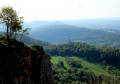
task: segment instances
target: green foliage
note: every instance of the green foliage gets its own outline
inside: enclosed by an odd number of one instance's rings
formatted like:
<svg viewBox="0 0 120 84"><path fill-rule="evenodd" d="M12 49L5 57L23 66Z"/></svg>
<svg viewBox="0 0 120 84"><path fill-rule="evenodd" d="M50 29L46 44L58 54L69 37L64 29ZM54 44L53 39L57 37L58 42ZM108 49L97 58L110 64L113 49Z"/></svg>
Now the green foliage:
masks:
<svg viewBox="0 0 120 84"><path fill-rule="evenodd" d="M15 33L14 32L20 31L22 29L22 25L20 24L22 24L22 20L23 18L18 16L18 13L10 6L5 6L1 8L0 15L0 23L1 21L4 25L5 23L6 29L6 34L7 32L6 36L7 34L7 39L9 39L9 36L13 36L11 35Z"/></svg>
<svg viewBox="0 0 120 84"><path fill-rule="evenodd" d="M119 78L115 78L111 76L109 76L110 74L108 76L108 72L104 69L103 68L100 64L94 64L86 61L80 58L74 57L69 57L65 58L65 57L62 57L58 56L60 57L55 56L57 57L52 57L51 61L52 61L53 64L52 65L53 72L54 78L56 82L56 83L60 84L58 83L63 84L65 83L70 84L68 83L72 84L70 83L75 84L106 84L110 82L111 83L115 84L119 83L119 81L120 83ZM65 67L64 64L65 62L62 61L61 58L63 59L63 58L67 61L70 61L66 63L68 64L67 65L71 67L68 69L63 68ZM75 61L77 66L78 65L81 64L79 65L83 67L78 67L72 66L70 65L74 65ZM57 62L54 61L55 59L59 61L60 62L55 63ZM116 81L117 83L115 83Z"/></svg>
<svg viewBox="0 0 120 84"><path fill-rule="evenodd" d="M58 64L59 60L63 61L64 62L64 66L67 70L68 69L70 68L68 64L67 63L65 58L60 56L54 56L56 57L51 57L51 62L55 64Z"/></svg>
<svg viewBox="0 0 120 84"><path fill-rule="evenodd" d="M63 59L67 60L67 61L63 61L64 63L64 65L67 69L68 70L72 68L78 68L79 67L79 69L82 69L88 71L94 72L95 75L101 75L99 74L109 75L109 74L104 68L103 66L102 68L102 65L98 63L95 64L87 61L81 58L75 57L70 57L64 58L66 57L55 56L57 57L51 57L51 62L55 64L59 64L58 63L59 60L63 60ZM77 65L79 66L77 67L73 66L70 65L72 64L75 65L73 64ZM69 61L70 63L66 62ZM66 66L67 64L67 68ZM72 60L73 61L71 61L71 60ZM76 61L76 64L75 63ZM66 65L65 66L65 64L66 64ZM59 68L59 67L58 66L58 68Z"/></svg>
<svg viewBox="0 0 120 84"><path fill-rule="evenodd" d="M82 65L84 70L89 70L93 72L94 72L95 75L101 75L99 74L109 75L109 74L104 68L101 64L97 63L92 63L81 58L75 57L68 57L73 59L76 60L77 60L81 62L81 66Z"/></svg>
<svg viewBox="0 0 120 84"><path fill-rule="evenodd" d="M92 62L96 62L94 63L98 62L102 64L103 63L104 63L116 66L117 67L119 67L120 63L120 49L108 47L98 47L90 45L83 43L76 42L78 43L70 42L72 43L64 44L53 45L46 47L45 46L45 51L51 55L52 56L57 56L55 55L59 56L66 57L76 56L80 58L82 58L86 60Z"/></svg>
<svg viewBox="0 0 120 84"><path fill-rule="evenodd" d="M97 47L95 46L77 42L78 43L70 42L71 43L63 44L53 45L45 47L45 51L51 55L52 57L51 61L57 63L58 63L57 60L62 59L60 58L65 59L64 65L64 67L66 62L69 68L66 69L62 67L62 70L66 70L63 72L68 71L64 74L69 73L70 75L68 79L72 81L68 81L69 83L75 81L86 82L88 84L93 84L93 81L97 83L97 84L104 83L110 83L117 80L117 81L120 81L118 78L119 78L120 74L120 66L119 68L120 62L120 49L116 48L106 47ZM57 76L56 80L60 82L62 81L59 78L63 76L59 76L59 72L58 74L57 69L60 69L60 67L58 67L53 70L55 71ZM62 56L60 57L55 57L57 56ZM69 78L72 77L74 78ZM79 76L78 74L79 72ZM82 73L82 77L81 75ZM117 76L117 79L116 78Z"/></svg>
<svg viewBox="0 0 120 84"><path fill-rule="evenodd" d="M29 32L28 31L32 28L27 28L23 30L22 30L21 34L19 35L21 35L20 40L21 42L21 40L24 34L25 35L29 35Z"/></svg>
<svg viewBox="0 0 120 84"><path fill-rule="evenodd" d="M11 30L15 32L19 31L23 28L22 27L21 23L17 21L18 22L14 22L11 27Z"/></svg>
<svg viewBox="0 0 120 84"><path fill-rule="evenodd" d="M80 68L82 68L81 61L72 59L70 58L66 58L66 60L67 64L71 67Z"/></svg>

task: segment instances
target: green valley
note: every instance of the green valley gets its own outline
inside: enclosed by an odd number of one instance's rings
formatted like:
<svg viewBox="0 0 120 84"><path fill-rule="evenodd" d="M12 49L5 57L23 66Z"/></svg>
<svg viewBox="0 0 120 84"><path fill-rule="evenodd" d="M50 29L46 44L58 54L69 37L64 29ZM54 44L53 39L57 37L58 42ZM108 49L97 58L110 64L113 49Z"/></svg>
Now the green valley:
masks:
<svg viewBox="0 0 120 84"><path fill-rule="evenodd" d="M120 49L116 48L108 47L97 47L93 45L89 45L84 43L76 42L69 42L69 43L54 45L44 47L45 51L51 55L51 59L52 65L53 73L56 83L65 83L70 84L68 83L77 84L97 84L108 84L108 83L112 84L116 84L120 83L120 61L119 63L120 57Z"/></svg>
<svg viewBox="0 0 120 84"><path fill-rule="evenodd" d="M106 74L104 75L109 75L109 72L108 74L107 70L104 69L99 63L97 64L92 63L85 60L81 58L75 57L67 57L68 58L69 58L80 61L83 68L82 67L83 70L87 69L89 71L94 72L95 75ZM64 63L64 67L65 65L66 69L70 69L69 63L68 65L66 61L65 62L66 58L66 57L56 56L57 57L51 57L51 62L55 64L56 64L60 61L58 60L62 60Z"/></svg>

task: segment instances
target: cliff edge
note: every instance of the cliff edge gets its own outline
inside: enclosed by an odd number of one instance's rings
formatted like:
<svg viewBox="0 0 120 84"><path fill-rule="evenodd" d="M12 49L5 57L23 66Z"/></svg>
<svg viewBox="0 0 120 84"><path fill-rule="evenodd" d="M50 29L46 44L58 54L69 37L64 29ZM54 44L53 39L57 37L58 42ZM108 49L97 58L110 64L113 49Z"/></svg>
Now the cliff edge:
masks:
<svg viewBox="0 0 120 84"><path fill-rule="evenodd" d="M50 56L44 52L44 50L42 46L30 46L11 38L9 42L7 41L5 36L0 35L0 84L54 84L53 79L52 69L51 67Z"/></svg>

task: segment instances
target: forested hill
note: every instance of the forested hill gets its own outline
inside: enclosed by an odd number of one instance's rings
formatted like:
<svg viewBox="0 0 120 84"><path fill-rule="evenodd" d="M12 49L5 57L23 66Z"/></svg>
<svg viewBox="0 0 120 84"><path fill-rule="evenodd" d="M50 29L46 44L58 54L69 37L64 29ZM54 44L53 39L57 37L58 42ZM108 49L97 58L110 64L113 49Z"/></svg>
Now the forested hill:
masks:
<svg viewBox="0 0 120 84"><path fill-rule="evenodd" d="M101 30L93 29L82 28L74 26L68 25L53 25L51 26L50 26L40 29L35 30L31 32L31 37L38 39L43 40L47 42L54 43L52 44L57 43L67 43L69 39L74 42L83 42L89 44L93 44L99 46L107 46L120 48L120 35L115 33L105 31Z"/></svg>
<svg viewBox="0 0 120 84"><path fill-rule="evenodd" d="M49 43L41 40L35 39L29 36L23 35L21 39L21 35L17 35L16 38L18 40L30 45L35 45L48 46L52 44ZM5 35L5 32L0 32L1 35ZM14 39L14 36L13 37Z"/></svg>
<svg viewBox="0 0 120 84"><path fill-rule="evenodd" d="M47 46L52 45L50 43L40 40L32 38L32 37L27 36L23 36L21 40L23 42L30 45L36 45ZM19 40L20 40L20 37L16 38Z"/></svg>
<svg viewBox="0 0 120 84"><path fill-rule="evenodd" d="M102 64L106 64L105 65L107 64L115 66L119 68L120 68L120 60L119 62L120 58L120 49L109 47L98 47L90 45L83 43L78 43L80 42L75 43L73 42L69 42L71 43L63 44L53 45L45 47L45 51L51 55L52 56L56 56L69 57L76 56L80 58L82 58L88 61L98 63L98 62Z"/></svg>

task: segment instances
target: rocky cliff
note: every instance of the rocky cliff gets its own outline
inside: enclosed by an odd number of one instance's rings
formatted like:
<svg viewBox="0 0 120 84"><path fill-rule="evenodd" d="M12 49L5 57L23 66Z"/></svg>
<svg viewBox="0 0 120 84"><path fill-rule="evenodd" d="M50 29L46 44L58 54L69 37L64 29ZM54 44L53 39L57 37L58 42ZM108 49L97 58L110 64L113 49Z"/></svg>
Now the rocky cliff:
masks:
<svg viewBox="0 0 120 84"><path fill-rule="evenodd" d="M6 39L6 37L0 36L0 84L54 84L53 81L52 69L51 68L50 56L44 52L44 48L43 50L42 46L30 46L25 44L21 42L19 42L13 39L10 39L9 43Z"/></svg>

